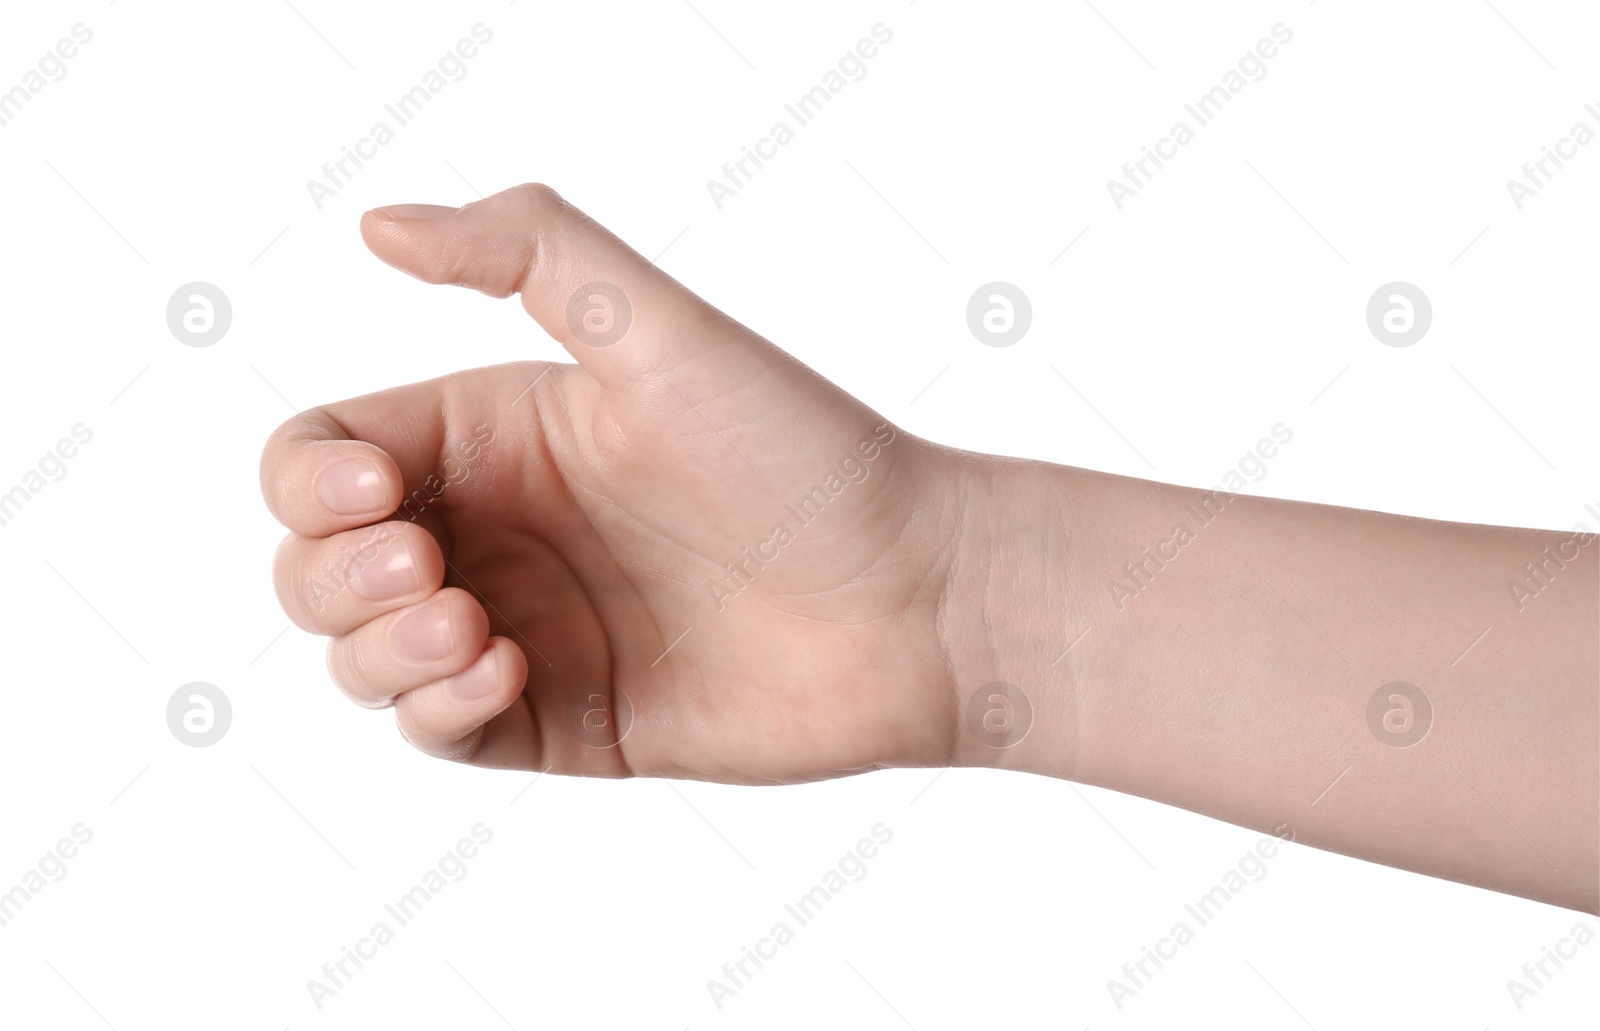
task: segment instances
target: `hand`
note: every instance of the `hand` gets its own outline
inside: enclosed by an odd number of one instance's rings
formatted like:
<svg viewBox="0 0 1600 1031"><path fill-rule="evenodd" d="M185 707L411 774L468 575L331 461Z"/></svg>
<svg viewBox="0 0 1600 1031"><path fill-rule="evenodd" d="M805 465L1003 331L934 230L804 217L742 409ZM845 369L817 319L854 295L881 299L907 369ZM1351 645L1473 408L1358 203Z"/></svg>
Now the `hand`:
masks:
<svg viewBox="0 0 1600 1031"><path fill-rule="evenodd" d="M275 566L279 598L298 625L329 636L332 677L359 703L395 707L402 734L426 753L482 765L613 776L643 773L749 783L799 781L894 765L994 765L1111 787L1351 854L1596 913L1596 577L1592 536L1443 523L1188 488L941 448L906 434L694 296L550 191L528 185L461 209L402 207L367 213L362 232L380 258L422 279L511 295L579 360L576 366L532 362L473 371L316 409L283 425L266 446L261 477L269 507L291 530ZM1438 725L1427 707L1420 741L1392 742L1373 715L1395 687L1439 698ZM1536 555L1550 585L1536 613L1508 620L1502 581ZM1465 662L1442 661L1485 626L1496 635ZM1155 545L1193 520L1182 552Z"/></svg>
<svg viewBox="0 0 1600 1031"><path fill-rule="evenodd" d="M794 782L891 765L938 765L953 761L959 716L941 622L961 527L962 458L905 433L687 290L546 187L526 185L458 209L410 205L367 212L360 228L380 259L429 283L468 286L500 298L519 293L524 310L577 359L578 365L529 362L478 369L310 410L282 425L265 446L260 477L268 507L291 532L275 560L276 591L297 625L328 637L331 677L361 705L394 707L401 733L424 753L479 765L605 776L653 774L734 782Z"/></svg>

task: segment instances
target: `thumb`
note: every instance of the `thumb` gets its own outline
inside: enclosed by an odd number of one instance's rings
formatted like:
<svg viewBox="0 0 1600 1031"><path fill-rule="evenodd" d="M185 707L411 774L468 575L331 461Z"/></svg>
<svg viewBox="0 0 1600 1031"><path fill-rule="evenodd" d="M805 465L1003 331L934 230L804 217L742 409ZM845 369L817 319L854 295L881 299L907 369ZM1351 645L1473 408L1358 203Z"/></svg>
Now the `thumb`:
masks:
<svg viewBox="0 0 1600 1031"><path fill-rule="evenodd" d="M428 205L398 205L365 212L360 227L367 246L383 261L428 283L467 286L500 298L519 292L525 311L607 390L627 391L664 376L741 376L743 364L770 365L777 350L736 324L546 186L527 183L457 209Z"/></svg>

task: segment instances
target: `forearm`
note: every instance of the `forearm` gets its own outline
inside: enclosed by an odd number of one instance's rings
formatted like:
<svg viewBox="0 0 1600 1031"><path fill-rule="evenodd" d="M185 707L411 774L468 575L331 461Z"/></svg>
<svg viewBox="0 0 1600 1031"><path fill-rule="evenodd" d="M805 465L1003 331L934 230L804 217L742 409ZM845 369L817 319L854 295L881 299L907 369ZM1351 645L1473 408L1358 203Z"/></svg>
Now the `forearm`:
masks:
<svg viewBox="0 0 1600 1031"><path fill-rule="evenodd" d="M1596 910L1600 703L1600 544L1573 534L1439 522L1319 505L1223 495L1069 468L971 460L968 492L985 495L987 557L956 573L952 620L979 621L956 671L966 685L1005 680L1026 692L1035 711L1025 737L999 748L964 730L957 759L1096 783L1267 831L1287 823L1301 842L1404 868L1591 911Z"/></svg>

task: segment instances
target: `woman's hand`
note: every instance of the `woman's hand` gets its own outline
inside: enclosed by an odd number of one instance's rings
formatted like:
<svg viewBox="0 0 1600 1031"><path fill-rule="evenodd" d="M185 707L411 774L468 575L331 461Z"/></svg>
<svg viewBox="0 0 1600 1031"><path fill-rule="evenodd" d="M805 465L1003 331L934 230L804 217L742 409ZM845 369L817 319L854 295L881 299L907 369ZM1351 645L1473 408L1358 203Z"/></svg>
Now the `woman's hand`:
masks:
<svg viewBox="0 0 1600 1031"><path fill-rule="evenodd" d="M283 425L266 447L261 478L270 508L293 531L277 557L278 594L299 625L330 636L333 678L360 703L395 706L403 734L426 753L484 765L614 776L644 773L739 782L792 782L893 765L994 765L1099 784L1369 859L1597 912L1597 566L1594 536L1445 523L1194 489L940 448L906 434L690 293L547 189L529 185L458 210L408 207L368 213L362 231L380 258L425 280L520 296L525 310L579 360L485 368L316 409ZM1543 574L1537 609L1507 606L1506 577Z"/></svg>
<svg viewBox="0 0 1600 1031"><path fill-rule="evenodd" d="M378 258L429 283L465 285L500 298L519 293L524 310L577 359L577 366L530 362L479 369L313 409L285 423L265 446L260 479L270 510L292 531L277 555L275 578L282 605L300 627L329 637L332 678L361 705L395 707L402 734L425 753L481 765L607 776L647 773L735 782L793 782L890 765L952 763L959 717L941 620L961 529L960 457L907 434L693 294L546 187L526 184L458 210L413 205L367 212L361 232Z"/></svg>

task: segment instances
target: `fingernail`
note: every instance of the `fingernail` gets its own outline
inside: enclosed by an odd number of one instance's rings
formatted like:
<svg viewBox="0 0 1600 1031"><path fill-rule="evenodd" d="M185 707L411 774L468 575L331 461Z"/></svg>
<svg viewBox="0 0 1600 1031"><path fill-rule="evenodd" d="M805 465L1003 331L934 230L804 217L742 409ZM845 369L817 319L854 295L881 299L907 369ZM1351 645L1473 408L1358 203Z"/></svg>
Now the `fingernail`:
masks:
<svg viewBox="0 0 1600 1031"><path fill-rule="evenodd" d="M393 221L436 218L456 213L461 209L437 205L417 204L399 204L373 209L376 214Z"/></svg>
<svg viewBox="0 0 1600 1031"><path fill-rule="evenodd" d="M434 662L447 656L455 649L448 604L441 600L435 601L397 621L389 633L389 650L402 659L416 663Z"/></svg>
<svg viewBox="0 0 1600 1031"><path fill-rule="evenodd" d="M359 550L350 560L349 583L356 593L365 599L377 601L400 597L417 591L421 586L421 581L411 549L402 536L394 535L376 547Z"/></svg>
<svg viewBox="0 0 1600 1031"><path fill-rule="evenodd" d="M450 693L460 700L474 700L489 694L496 688L498 679L498 660L492 649L489 654L461 673L447 678Z"/></svg>
<svg viewBox="0 0 1600 1031"><path fill-rule="evenodd" d="M334 513L342 515L358 515L376 511L383 507L386 499L381 474L374 463L365 458L354 457L340 460L324 469L316 479L316 491L321 501Z"/></svg>

